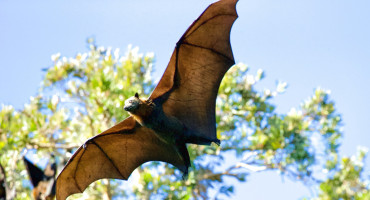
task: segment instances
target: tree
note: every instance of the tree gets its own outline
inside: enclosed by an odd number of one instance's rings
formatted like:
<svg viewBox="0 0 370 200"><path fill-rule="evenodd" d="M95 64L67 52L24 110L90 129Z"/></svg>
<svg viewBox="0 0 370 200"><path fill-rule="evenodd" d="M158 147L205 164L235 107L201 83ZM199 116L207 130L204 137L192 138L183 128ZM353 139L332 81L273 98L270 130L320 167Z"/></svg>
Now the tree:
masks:
<svg viewBox="0 0 370 200"><path fill-rule="evenodd" d="M222 81L216 106L217 120L217 134L222 141L221 145L204 146L188 145L192 163L188 178L184 182L179 171L169 164L157 162L150 162L138 168L129 181L129 185L117 180L104 180L96 182L83 193L72 197L90 199L103 197L108 200L113 197L134 195L139 198L197 199L232 195L234 187L224 180L228 176L244 183L249 174L258 171L277 170L283 175L310 185L314 184L319 185L319 199L366 199L369 195L369 187L362 178L364 150L360 151L358 159L340 158L338 154L339 141L342 137L341 128L341 117L336 111L334 102L330 99L329 92L319 88L299 108L294 108L286 114L278 114L270 100L286 89L286 83L279 83L276 89L259 91L255 89L255 85L264 78L264 72L259 69L256 75L249 74L247 65L240 63L230 69ZM154 87L151 74L153 69L153 54L139 54L137 48L129 48L124 56L120 55L118 49L98 47L90 40L88 52L70 58L62 57L58 54L52 56L53 66L47 69L39 93L21 110L17 111L11 106L2 106L0 113L0 146L1 152L0 163L7 173L6 186L15 191L15 199L30 198L30 189L24 181L25 167L20 160L25 149L36 149L40 158L54 153L59 160L59 170L66 163L72 152L88 138L101 132L127 117L127 112L123 111L124 100L137 92L142 96L148 96ZM238 162L232 163L225 162L225 156L234 156ZM315 169L325 169L328 175L323 179ZM347 182L352 187L348 189L338 182Z"/></svg>

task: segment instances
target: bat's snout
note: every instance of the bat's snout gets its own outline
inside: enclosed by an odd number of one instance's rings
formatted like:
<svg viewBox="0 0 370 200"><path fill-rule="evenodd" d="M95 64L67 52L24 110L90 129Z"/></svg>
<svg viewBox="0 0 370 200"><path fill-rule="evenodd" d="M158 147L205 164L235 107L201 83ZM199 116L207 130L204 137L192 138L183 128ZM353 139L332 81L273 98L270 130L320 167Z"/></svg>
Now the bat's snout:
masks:
<svg viewBox="0 0 370 200"><path fill-rule="evenodd" d="M135 97L131 97L125 101L124 108L125 111L132 112L138 108L139 102L140 100Z"/></svg>
<svg viewBox="0 0 370 200"><path fill-rule="evenodd" d="M136 108L135 106L131 105L125 105L124 108L125 111L129 112L133 112Z"/></svg>
<svg viewBox="0 0 370 200"><path fill-rule="evenodd" d="M128 106L124 106L124 110L126 111L130 111L130 107Z"/></svg>

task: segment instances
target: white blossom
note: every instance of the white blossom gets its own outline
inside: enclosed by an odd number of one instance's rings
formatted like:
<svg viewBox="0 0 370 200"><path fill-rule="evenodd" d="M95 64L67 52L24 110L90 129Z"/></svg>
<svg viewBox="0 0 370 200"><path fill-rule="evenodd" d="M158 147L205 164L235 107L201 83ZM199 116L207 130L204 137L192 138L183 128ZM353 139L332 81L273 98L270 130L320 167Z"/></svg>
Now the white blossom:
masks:
<svg viewBox="0 0 370 200"><path fill-rule="evenodd" d="M54 63L55 62L60 58L61 55L58 51L58 53L51 55L51 59Z"/></svg>

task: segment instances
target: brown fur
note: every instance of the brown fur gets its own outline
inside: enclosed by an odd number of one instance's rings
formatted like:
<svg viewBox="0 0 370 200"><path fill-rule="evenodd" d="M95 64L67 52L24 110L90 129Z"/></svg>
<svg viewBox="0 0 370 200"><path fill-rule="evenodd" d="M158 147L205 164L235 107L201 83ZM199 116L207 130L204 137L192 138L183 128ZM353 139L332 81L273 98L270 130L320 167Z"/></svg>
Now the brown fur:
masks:
<svg viewBox="0 0 370 200"><path fill-rule="evenodd" d="M136 121L143 125L144 121L151 115L154 109L155 105L150 99L148 100L146 100L138 98L140 102L139 105L138 109L132 112L129 112L130 115L133 116Z"/></svg>
<svg viewBox="0 0 370 200"><path fill-rule="evenodd" d="M35 200L50 200L54 199L55 194L49 194L47 197L46 194L51 192L48 192L50 185L50 181L42 181L40 182L39 182L38 186L33 189L32 193Z"/></svg>

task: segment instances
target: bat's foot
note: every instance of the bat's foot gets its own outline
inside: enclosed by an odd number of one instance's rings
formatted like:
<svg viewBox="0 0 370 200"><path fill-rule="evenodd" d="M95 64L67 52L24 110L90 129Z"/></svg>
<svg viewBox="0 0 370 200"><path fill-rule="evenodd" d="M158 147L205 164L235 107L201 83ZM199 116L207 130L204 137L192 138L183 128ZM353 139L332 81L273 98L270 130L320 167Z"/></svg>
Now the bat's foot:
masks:
<svg viewBox="0 0 370 200"><path fill-rule="evenodd" d="M184 181L186 181L188 177L188 167L184 173L183 172L182 179Z"/></svg>
<svg viewBox="0 0 370 200"><path fill-rule="evenodd" d="M218 139L217 139L213 141L216 145L220 146L221 141Z"/></svg>
<svg viewBox="0 0 370 200"><path fill-rule="evenodd" d="M199 133L195 133L195 132L190 130L186 130L184 137L184 139L185 143L189 143L201 145L211 145L212 141L213 142L219 146L220 144L220 140L216 138L215 139L211 138L208 138Z"/></svg>
<svg viewBox="0 0 370 200"><path fill-rule="evenodd" d="M190 136L190 137L186 139L186 143L189 143L201 145L211 145L212 142L218 145L219 147L221 142L219 139L212 139L196 136Z"/></svg>

